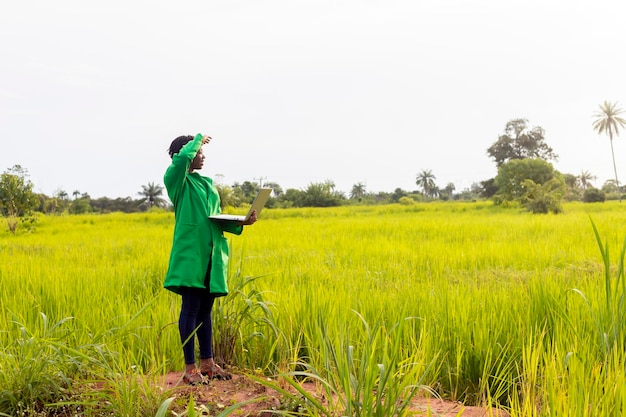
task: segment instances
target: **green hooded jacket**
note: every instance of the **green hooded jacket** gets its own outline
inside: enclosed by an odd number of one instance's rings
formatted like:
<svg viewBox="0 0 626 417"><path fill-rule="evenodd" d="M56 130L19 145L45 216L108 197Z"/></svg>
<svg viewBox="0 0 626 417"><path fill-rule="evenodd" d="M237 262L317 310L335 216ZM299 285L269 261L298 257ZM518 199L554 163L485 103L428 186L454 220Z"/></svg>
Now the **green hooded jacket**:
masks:
<svg viewBox="0 0 626 417"><path fill-rule="evenodd" d="M244 226L238 226L233 222L220 222L211 220L207 217L220 213L220 198L212 180L195 172L189 173L190 165L202 145L202 135L198 134L190 141L182 147L179 153L173 155L171 164L164 175L164 181L168 195L173 204L175 213L175 224L173 240L168 269L163 287L180 294L182 287L205 288L205 279L208 267L211 264L209 291L217 296L227 295L228 257L229 253L228 242L223 233L224 231L240 235Z"/></svg>

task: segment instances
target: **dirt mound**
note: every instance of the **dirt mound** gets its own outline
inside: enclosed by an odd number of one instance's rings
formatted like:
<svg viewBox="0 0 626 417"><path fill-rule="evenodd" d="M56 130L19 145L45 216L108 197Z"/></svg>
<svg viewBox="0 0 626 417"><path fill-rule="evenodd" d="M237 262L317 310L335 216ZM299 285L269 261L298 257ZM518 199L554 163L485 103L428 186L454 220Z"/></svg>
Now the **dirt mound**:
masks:
<svg viewBox="0 0 626 417"><path fill-rule="evenodd" d="M237 403L252 401L240 407L235 415L258 416L269 417L273 410L288 411L297 411L299 404L289 404L286 396L263 385L243 375L234 374L232 380L212 380L209 385L188 386L182 382L182 375L179 371L165 376L161 382L166 390L171 390L180 401L175 401L171 409L184 408L187 404L191 395L197 404L202 404L214 415ZM413 415L420 416L432 415L442 417L510 417L505 411L463 405L459 403L432 398L414 398L411 407ZM315 385L310 383L304 383L305 389L319 399Z"/></svg>

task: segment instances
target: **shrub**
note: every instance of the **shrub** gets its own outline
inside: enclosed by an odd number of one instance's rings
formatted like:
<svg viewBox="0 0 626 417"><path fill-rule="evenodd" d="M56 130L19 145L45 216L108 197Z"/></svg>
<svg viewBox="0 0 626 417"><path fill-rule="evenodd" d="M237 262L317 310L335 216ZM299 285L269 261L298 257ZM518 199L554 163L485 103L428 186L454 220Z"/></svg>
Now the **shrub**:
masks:
<svg viewBox="0 0 626 417"><path fill-rule="evenodd" d="M587 203L600 202L605 202L606 198L606 196L605 192L596 188L589 188L584 191L583 198L583 202Z"/></svg>

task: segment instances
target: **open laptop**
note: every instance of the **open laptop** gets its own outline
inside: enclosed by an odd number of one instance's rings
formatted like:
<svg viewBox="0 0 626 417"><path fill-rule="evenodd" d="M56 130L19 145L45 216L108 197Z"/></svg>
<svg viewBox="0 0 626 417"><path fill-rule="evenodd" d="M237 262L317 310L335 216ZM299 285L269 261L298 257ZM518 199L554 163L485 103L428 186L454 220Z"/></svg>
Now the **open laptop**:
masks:
<svg viewBox="0 0 626 417"><path fill-rule="evenodd" d="M245 216L243 215L220 214L218 215L209 216L210 219L226 221L247 221L252 214L255 209L256 211L257 218L265 205L271 194L272 190L271 188L261 188L252 203L248 212Z"/></svg>

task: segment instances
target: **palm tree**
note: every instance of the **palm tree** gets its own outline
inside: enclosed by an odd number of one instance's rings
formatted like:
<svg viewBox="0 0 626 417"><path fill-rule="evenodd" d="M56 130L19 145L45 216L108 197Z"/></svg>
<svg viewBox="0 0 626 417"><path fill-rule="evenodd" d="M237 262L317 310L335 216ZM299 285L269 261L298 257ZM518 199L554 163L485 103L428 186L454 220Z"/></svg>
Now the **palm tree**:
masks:
<svg viewBox="0 0 626 417"><path fill-rule="evenodd" d="M350 198L353 199L360 200L365 194L365 185L361 182L358 183L353 185L352 189L350 193Z"/></svg>
<svg viewBox="0 0 626 417"><path fill-rule="evenodd" d="M594 186L590 183L596 179L597 178L587 171L582 171L578 178L578 179L583 190L585 190L588 188Z"/></svg>
<svg viewBox="0 0 626 417"><path fill-rule="evenodd" d="M62 200L66 200L68 197L68 193L63 190L58 190L56 194L57 197Z"/></svg>
<svg viewBox="0 0 626 417"><path fill-rule="evenodd" d="M417 176L416 181L416 185L422 188L423 195L430 196L435 196L437 193L437 187L434 181L436 178L433 174L431 170L422 170Z"/></svg>
<svg viewBox="0 0 626 417"><path fill-rule="evenodd" d="M140 204L143 204L147 202L150 208L154 206L161 207L165 207L167 203L166 200L160 197L163 193L164 188L160 185L151 182L146 185L142 185L142 190L138 194L144 197L144 198L140 200Z"/></svg>
<svg viewBox="0 0 626 417"><path fill-rule="evenodd" d="M621 202L621 193L617 173L614 155L613 144L613 135L618 136L619 134L619 129L626 126L626 120L618 116L623 113L623 110L617 107L618 102L612 103L606 101L600 106L600 110L593 115L597 118L593 123L593 128L600 134L607 133L609 137L610 141L615 178L619 202Z"/></svg>
<svg viewBox="0 0 626 417"><path fill-rule="evenodd" d="M444 189L450 199L454 198L453 197L453 192L454 192L456 188L454 184L455 183L449 182Z"/></svg>

